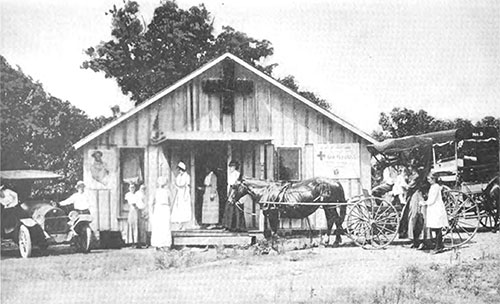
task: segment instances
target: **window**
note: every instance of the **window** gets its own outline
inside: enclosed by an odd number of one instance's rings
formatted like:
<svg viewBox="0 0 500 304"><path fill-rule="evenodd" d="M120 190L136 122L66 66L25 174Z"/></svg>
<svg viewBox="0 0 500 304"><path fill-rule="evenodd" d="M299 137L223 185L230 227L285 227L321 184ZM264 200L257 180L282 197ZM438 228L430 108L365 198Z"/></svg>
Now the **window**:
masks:
<svg viewBox="0 0 500 304"><path fill-rule="evenodd" d="M277 148L278 158L278 180L301 180L301 148Z"/></svg>
<svg viewBox="0 0 500 304"><path fill-rule="evenodd" d="M135 183L136 189L140 188L138 186L144 183L144 149L134 148L126 148L120 150L120 170L121 196L120 213L128 211L128 206L124 199L125 195L128 191L129 185L131 183Z"/></svg>

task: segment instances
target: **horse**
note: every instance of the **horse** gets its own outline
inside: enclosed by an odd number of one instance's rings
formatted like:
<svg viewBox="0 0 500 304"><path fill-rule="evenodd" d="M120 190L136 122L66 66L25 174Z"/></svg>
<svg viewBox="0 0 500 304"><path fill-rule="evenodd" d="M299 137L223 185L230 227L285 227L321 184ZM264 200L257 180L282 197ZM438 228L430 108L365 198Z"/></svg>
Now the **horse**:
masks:
<svg viewBox="0 0 500 304"><path fill-rule="evenodd" d="M254 203L260 203L266 221L269 225L273 236L277 235L278 226L280 217L299 219L306 218L309 225L309 222L307 217L313 213L321 206L323 207L327 222L327 230L326 243L329 244L331 232L334 222L336 226L335 233L336 238L333 245L338 245L342 242L341 237L342 226L346 213L346 203L343 187L339 182L324 178L314 178L295 183L288 182L284 183L270 182L254 179L246 178L242 179L232 185L228 200L230 204L238 204L240 199L246 195L250 196ZM339 206L321 205L320 202L329 203L339 203ZM287 203L289 204L274 204L271 202Z"/></svg>

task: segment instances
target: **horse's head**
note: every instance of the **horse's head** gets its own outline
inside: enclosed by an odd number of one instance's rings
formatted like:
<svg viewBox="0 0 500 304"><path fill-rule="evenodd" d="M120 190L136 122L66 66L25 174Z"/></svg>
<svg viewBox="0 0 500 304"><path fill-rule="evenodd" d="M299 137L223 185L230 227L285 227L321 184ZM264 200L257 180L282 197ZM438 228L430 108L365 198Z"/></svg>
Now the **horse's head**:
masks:
<svg viewBox="0 0 500 304"><path fill-rule="evenodd" d="M231 203L237 203L240 199L246 195L249 195L253 197L255 194L250 188L248 184L243 180L239 180L233 184L230 188L230 192L228 200Z"/></svg>
<svg viewBox="0 0 500 304"><path fill-rule="evenodd" d="M316 195L318 196L320 201L322 201L329 198L333 195L331 187L331 185L326 183L319 183L315 188Z"/></svg>

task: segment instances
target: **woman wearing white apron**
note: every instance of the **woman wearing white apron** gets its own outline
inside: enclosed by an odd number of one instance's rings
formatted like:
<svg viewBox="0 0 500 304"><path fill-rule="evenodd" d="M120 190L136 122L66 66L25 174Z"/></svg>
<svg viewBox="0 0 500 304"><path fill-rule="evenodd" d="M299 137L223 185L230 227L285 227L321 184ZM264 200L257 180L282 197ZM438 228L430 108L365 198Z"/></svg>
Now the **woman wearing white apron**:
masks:
<svg viewBox="0 0 500 304"><path fill-rule="evenodd" d="M184 226L191 221L192 213L191 203L190 188L190 176L186 172L186 166L183 162L179 162L177 168L179 172L175 180L176 192L172 212L172 222L179 224L179 230L184 230Z"/></svg>

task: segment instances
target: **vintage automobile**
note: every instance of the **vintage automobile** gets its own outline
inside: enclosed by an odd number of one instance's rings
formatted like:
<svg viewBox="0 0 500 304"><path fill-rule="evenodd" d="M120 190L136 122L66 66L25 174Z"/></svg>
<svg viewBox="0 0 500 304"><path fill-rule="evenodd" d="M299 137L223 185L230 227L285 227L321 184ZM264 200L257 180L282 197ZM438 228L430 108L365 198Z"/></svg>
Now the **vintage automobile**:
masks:
<svg viewBox="0 0 500 304"><path fill-rule="evenodd" d="M45 181L56 180L62 177L52 172L36 170L9 170L0 172L0 180L2 184L1 196L5 198L5 191L12 191L9 193L19 193L19 202L7 207L2 204L1 215L1 231L2 239L9 239L18 244L20 255L24 258L30 257L34 245L44 251L50 244L73 244L78 251L86 253L90 251L91 245L92 232L90 225L92 218L90 214L79 214L75 211L64 210L58 206L57 202L45 200L34 200L30 198L32 190L35 186L43 185Z"/></svg>

